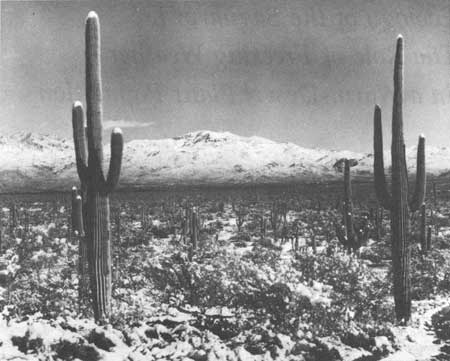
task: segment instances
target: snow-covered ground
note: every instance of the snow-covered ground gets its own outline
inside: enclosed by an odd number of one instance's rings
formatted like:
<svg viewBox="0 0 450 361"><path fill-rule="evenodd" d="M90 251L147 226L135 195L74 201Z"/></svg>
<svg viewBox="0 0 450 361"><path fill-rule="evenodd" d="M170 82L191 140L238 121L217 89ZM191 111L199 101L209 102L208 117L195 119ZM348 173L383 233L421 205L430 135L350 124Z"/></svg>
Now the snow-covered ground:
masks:
<svg viewBox="0 0 450 361"><path fill-rule="evenodd" d="M413 301L413 308L414 310L412 318L411 325L403 327L399 326L391 328L392 332L395 336L396 342L400 350L386 357L383 361L425 361L432 360L433 357L441 354L442 343L438 342L435 334L431 326L431 316L449 304L447 297L439 296L434 299L418 301ZM450 358L450 354L445 356Z"/></svg>

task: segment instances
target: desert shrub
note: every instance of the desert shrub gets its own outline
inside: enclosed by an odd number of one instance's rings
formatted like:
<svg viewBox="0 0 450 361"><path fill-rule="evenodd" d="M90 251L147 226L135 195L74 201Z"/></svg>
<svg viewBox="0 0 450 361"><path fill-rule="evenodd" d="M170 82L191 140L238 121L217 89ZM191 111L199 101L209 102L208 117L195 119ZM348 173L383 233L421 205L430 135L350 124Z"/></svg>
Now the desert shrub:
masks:
<svg viewBox="0 0 450 361"><path fill-rule="evenodd" d="M360 253L360 258L368 260L375 264L380 264L384 260L391 260L391 251L389 243L381 241L382 242L375 242L371 243L369 247L361 247L359 251Z"/></svg>
<svg viewBox="0 0 450 361"><path fill-rule="evenodd" d="M220 201L221 202L209 202L209 203L206 208L206 212L209 213L223 213L225 205L224 202Z"/></svg>
<svg viewBox="0 0 450 361"><path fill-rule="evenodd" d="M440 234L437 236L434 235L434 231L433 229L432 240L432 248L440 250L445 249L445 250L450 249L450 237L447 235Z"/></svg>
<svg viewBox="0 0 450 361"><path fill-rule="evenodd" d="M173 230L172 230L167 227L158 227L154 226L153 228L152 226L151 233L157 238L168 238L170 234L173 234Z"/></svg>
<svg viewBox="0 0 450 361"><path fill-rule="evenodd" d="M411 263L411 272L412 298L419 300L427 298L440 291L450 291L450 260L448 255L438 250L432 250L425 255L420 253L418 249L414 248L412 252Z"/></svg>
<svg viewBox="0 0 450 361"><path fill-rule="evenodd" d="M285 264L280 257L280 252L256 246L254 251L239 256L213 245L209 245L204 249L198 251L191 263L185 253L181 252L159 258L157 263L153 261L146 266L146 276L165 294L163 302L175 301L179 304L188 304L204 307L225 306L237 309L243 309L253 312L254 325L268 322L274 330L294 334L302 327L305 332L310 331L317 335L329 335L334 332L343 332L351 322L362 326L393 320L393 306L386 300L390 292L390 284L385 276L375 274L357 257L338 250L331 254L312 254L300 255L291 263Z"/></svg>
<svg viewBox="0 0 450 361"><path fill-rule="evenodd" d="M292 266L301 274L300 281L308 283L319 282L332 287L330 306L320 305L316 307L309 321L318 323L321 328L320 333L332 330L338 330L345 327L345 322L352 321L362 324L372 324L376 322L385 322L393 319L393 306L387 302L387 297L390 293L390 282L386 276L375 273L368 268L363 261L354 255L350 255L338 249L335 253L314 255L310 254L298 254Z"/></svg>
<svg viewBox="0 0 450 361"><path fill-rule="evenodd" d="M198 261L189 262L186 257L178 254L172 257L170 261L161 263L162 268L160 279L163 283L159 283L160 288L162 285L169 300L181 294L184 301L192 305L207 307L218 306L245 307L254 308L256 304L260 303L262 290L267 287L266 282L258 276L258 271L254 268L250 267L248 263L242 262L235 258L223 255L207 263L198 262ZM166 275L165 280L163 276L162 273Z"/></svg>
<svg viewBox="0 0 450 361"><path fill-rule="evenodd" d="M269 239L256 240L251 251L229 247L234 238L212 242L213 235L224 226L220 221L206 222L196 253L189 259L188 247L177 239L169 241L175 231L165 224L178 224L179 220L164 223L162 211L157 208L153 230L156 234L150 245L145 246L136 241L142 231L134 225L133 207L129 206L121 217L122 241L129 239L126 247L113 247L115 274L113 280L113 315L111 320L115 327L122 329L155 314L152 307L184 306L193 305L199 314L198 329L206 328L226 338L245 332L254 336L259 326L262 334L279 332L295 336L300 331L319 336L342 334L351 326L372 330L378 327L375 333L380 335L386 322L394 319L392 302L389 301L391 282L382 272L375 272L367 267L364 259L344 253L338 244L329 241L325 254L300 254L293 260L278 248L273 246ZM77 245L65 240L67 230L48 221L56 217L55 224L61 225L60 214L46 214L32 223L44 226L35 227L21 240L4 235L5 255L9 271L0 274L0 284L9 294L0 294L0 306L13 305L12 316L25 316L40 311L47 319L78 310L77 297ZM422 298L437 292L450 290L450 273L446 253L431 251L426 257L413 252L411 272L414 298ZM326 222L329 213L303 210L301 219L305 219L303 226L313 224L317 238L331 228ZM233 316L204 318L205 313L225 305ZM236 239L246 246L251 239L252 224L247 221L245 229ZM390 247L380 244L373 244L375 257L382 251L387 253ZM446 324L445 318L439 325L442 330Z"/></svg>
<svg viewBox="0 0 450 361"><path fill-rule="evenodd" d="M76 285L78 280L76 275L77 247L63 238L61 230L51 225L42 227L31 232L26 239L10 239L8 243L9 247L4 256L8 263L7 268L0 272L6 275L3 285L7 290L7 294L0 302L0 307L2 308L10 304L14 306L10 308L11 313L19 317L40 312L47 318L55 317L66 312L72 312L77 309L77 296Z"/></svg>
<svg viewBox="0 0 450 361"><path fill-rule="evenodd" d="M251 236L249 233L245 232L240 232L234 236L231 237L230 240L236 243L241 243L245 246L246 246L245 243L251 241Z"/></svg>
<svg viewBox="0 0 450 361"><path fill-rule="evenodd" d="M253 248L251 252L245 253L242 257L243 259L248 260L256 265L265 265L270 267L275 268L280 260L281 251L277 248L273 248L265 247L262 245L257 243Z"/></svg>
<svg viewBox="0 0 450 361"><path fill-rule="evenodd" d="M215 235L217 232L217 228L214 227L214 225L209 225L199 230L199 232L201 236L205 236L202 238L208 238L207 236Z"/></svg>
<svg viewBox="0 0 450 361"><path fill-rule="evenodd" d="M435 332L437 336L441 339L447 340L450 339L450 306L447 306L442 309L436 313L432 316L432 324Z"/></svg>
<svg viewBox="0 0 450 361"><path fill-rule="evenodd" d="M37 337L31 333L28 329L23 337L18 336L14 336L11 338L12 344L18 348L21 352L30 354L36 354L40 351L44 350L43 340L41 337Z"/></svg>

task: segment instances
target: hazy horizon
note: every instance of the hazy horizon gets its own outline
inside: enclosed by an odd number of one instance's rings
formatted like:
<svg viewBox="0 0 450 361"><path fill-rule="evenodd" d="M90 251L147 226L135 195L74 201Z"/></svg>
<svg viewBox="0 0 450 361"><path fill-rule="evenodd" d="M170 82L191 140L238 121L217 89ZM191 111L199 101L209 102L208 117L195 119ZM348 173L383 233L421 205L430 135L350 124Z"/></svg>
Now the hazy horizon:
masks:
<svg viewBox="0 0 450 361"><path fill-rule="evenodd" d="M84 102L84 21L88 12L93 9L99 14L102 38L102 69L104 96L104 123L106 127L122 126L126 140L145 138L154 139L172 137L199 130L226 131L245 136L255 135L281 142L291 142L307 148L345 149L361 152L372 152L372 118L375 103L381 104L386 148L390 144L393 62L396 36L400 33L405 37L405 75L404 106L405 138L407 147L415 146L420 132L426 135L428 145L448 146L450 102L448 35L450 28L449 3L437 0L427 4L414 0L388 1L327 0L318 2L302 0L298 1L132 1L1 1L1 65L0 128L3 134L24 131L55 134L69 138L71 134L71 108L73 100Z"/></svg>

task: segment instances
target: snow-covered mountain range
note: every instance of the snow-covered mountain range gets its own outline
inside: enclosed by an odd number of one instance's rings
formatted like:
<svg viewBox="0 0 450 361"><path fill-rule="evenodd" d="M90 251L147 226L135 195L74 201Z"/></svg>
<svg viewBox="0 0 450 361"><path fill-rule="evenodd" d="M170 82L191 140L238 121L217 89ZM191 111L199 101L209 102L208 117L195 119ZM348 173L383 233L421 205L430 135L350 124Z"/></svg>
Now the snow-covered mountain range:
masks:
<svg viewBox="0 0 450 361"><path fill-rule="evenodd" d="M120 186L125 187L144 187L178 185L221 185L255 183L325 182L343 177L334 166L339 159L352 158L358 160L358 165L351 170L355 178L369 177L372 172L373 155L346 151L335 151L303 148L292 143L280 143L259 137L245 137L226 132L198 131L174 138L158 140L133 140L125 144ZM0 192L21 191L64 190L78 184L72 139L60 139L53 136L25 133L18 133L11 136L0 137ZM426 151L427 172L439 175L450 171L450 147L438 148L427 146ZM414 173L416 164L416 147L411 147L406 150L408 167ZM105 145L105 170L108 165L109 147ZM385 162L388 167L390 156L386 151Z"/></svg>

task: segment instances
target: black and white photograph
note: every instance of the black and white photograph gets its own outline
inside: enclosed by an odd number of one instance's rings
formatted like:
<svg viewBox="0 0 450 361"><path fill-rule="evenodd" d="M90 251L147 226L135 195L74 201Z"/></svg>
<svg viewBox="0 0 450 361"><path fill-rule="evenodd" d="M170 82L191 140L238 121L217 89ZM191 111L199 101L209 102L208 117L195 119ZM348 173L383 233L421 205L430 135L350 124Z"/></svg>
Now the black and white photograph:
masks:
<svg viewBox="0 0 450 361"><path fill-rule="evenodd" d="M450 361L450 0L0 0L0 361Z"/></svg>

